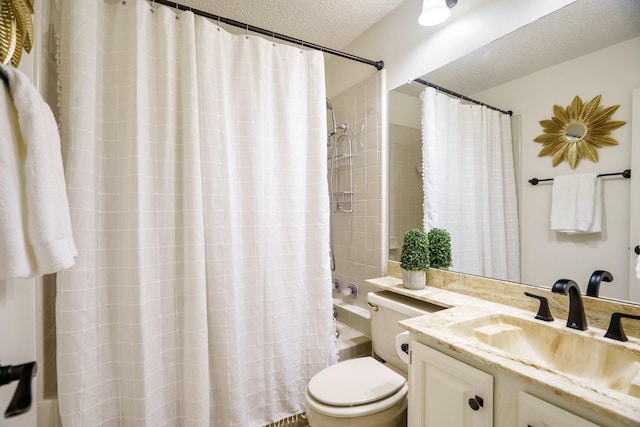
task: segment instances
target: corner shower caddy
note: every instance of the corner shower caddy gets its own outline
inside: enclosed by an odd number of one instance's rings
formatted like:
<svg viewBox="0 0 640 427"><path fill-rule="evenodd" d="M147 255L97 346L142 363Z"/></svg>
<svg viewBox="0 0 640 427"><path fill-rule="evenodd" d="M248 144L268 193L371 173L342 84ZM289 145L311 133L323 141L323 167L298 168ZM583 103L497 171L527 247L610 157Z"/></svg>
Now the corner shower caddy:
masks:
<svg viewBox="0 0 640 427"><path fill-rule="evenodd" d="M342 134L336 139L335 146L328 158L328 165L330 180L330 195L331 209L341 212L349 213L353 212L354 189L353 176L353 164L354 156L352 150L352 143L351 139L346 133L346 125L341 125Z"/></svg>

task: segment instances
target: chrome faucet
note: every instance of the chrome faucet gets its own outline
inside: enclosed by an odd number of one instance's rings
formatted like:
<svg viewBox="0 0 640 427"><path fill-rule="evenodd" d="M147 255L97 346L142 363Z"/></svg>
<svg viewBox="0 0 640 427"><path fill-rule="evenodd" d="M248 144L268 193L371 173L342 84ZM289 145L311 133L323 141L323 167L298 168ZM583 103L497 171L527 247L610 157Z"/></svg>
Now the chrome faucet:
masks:
<svg viewBox="0 0 640 427"><path fill-rule="evenodd" d="M601 281L610 282L614 279L611 273L605 270L595 270L592 274L589 280L586 295L592 297L599 297L599 289Z"/></svg>
<svg viewBox="0 0 640 427"><path fill-rule="evenodd" d="M553 284L552 292L570 296L569 297L569 312L566 326L578 330L587 330L587 323L580 290L579 286L573 280L567 279L560 279Z"/></svg>

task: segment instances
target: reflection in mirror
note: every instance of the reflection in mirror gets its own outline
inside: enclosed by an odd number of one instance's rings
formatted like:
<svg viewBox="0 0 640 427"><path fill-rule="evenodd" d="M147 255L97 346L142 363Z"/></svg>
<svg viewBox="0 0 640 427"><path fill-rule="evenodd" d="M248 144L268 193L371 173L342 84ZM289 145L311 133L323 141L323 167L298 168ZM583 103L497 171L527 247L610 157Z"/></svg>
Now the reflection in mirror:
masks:
<svg viewBox="0 0 640 427"><path fill-rule="evenodd" d="M550 194L553 181L537 186L530 185L527 179L538 176L549 178L574 172L566 162L554 168L548 160L536 157L541 146L532 142L540 133L539 118L547 116L550 106L562 102L578 93L590 98L601 92L606 104L621 104L618 116L630 123L631 113L630 93L640 86L636 52L640 38L640 28L637 24L640 11L635 0L580 0L420 78L488 103L515 111L514 142L519 210L521 218L521 283L548 288L560 277L571 278L580 284L584 293L589 278L594 270L605 269L612 272L616 280L600 287L600 297L638 302L640 283L635 274L635 255L632 250L638 243L638 235L630 208L630 180L607 176L603 180L604 232L597 235L562 236L549 230ZM421 128L419 116L422 85L411 82L389 92L389 199L389 259L399 259L398 245L393 244L395 238L400 244L403 231L423 224L409 219L405 200L411 200L413 211L422 205L422 194L415 192L413 198L399 190L410 186L398 181L403 175L400 171L417 170L406 160L398 166L393 146L404 140L396 133L403 128L411 128L417 136ZM598 164L585 161L577 172L606 173L639 166L630 155L631 135L630 125L615 131L621 145L607 150ZM576 138L585 136L585 127L579 126L570 130ZM412 114L416 117L413 124L400 120ZM408 101L398 110L398 99L413 99ZM611 73L611 79L603 78L604 69ZM407 105L414 105L415 113L408 113ZM527 55L522 55L523 46L527 47ZM416 173L406 175L417 180ZM450 271L459 271L454 264Z"/></svg>
<svg viewBox="0 0 640 427"><path fill-rule="evenodd" d="M421 95L423 103L422 107L424 183L424 219L425 229L441 228L447 230L451 236L452 258L453 268L475 275L488 276L503 280L520 281L519 248L519 230L510 116L495 108L462 101L429 87Z"/></svg>
<svg viewBox="0 0 640 427"><path fill-rule="evenodd" d="M390 92L389 97L389 160L392 167L389 171L389 202L392 207L389 212L389 259L399 262L403 236L405 232L414 228L423 229L423 206L424 200L422 186L422 137L419 99L396 92Z"/></svg>
<svg viewBox="0 0 640 427"><path fill-rule="evenodd" d="M587 130L586 126L582 123L574 123L569 125L565 131L565 137L567 141L571 142L575 142L581 140L585 135Z"/></svg>
<svg viewBox="0 0 640 427"><path fill-rule="evenodd" d="M397 91L389 92L389 197L390 201L389 230L389 260L400 260L402 238L405 232L414 228L425 229L442 228L450 232L453 260L452 270L518 282L520 278L518 222L509 113L494 107L476 104L473 99L466 97L462 101L445 93L446 89L422 86L425 90L417 97ZM423 114L423 103L429 106L428 114Z"/></svg>
<svg viewBox="0 0 640 427"><path fill-rule="evenodd" d="M625 121L609 120L621 105L615 105L607 108L600 106L601 94L588 102L584 103L579 96L575 96L571 104L565 108L558 105L553 105L554 117L539 122L545 132L532 140L543 145L538 157L552 156L552 166L556 166L562 161L567 160L572 168L576 168L580 160L585 157L597 163L599 159L598 148L618 145L617 141L610 133L624 125Z"/></svg>

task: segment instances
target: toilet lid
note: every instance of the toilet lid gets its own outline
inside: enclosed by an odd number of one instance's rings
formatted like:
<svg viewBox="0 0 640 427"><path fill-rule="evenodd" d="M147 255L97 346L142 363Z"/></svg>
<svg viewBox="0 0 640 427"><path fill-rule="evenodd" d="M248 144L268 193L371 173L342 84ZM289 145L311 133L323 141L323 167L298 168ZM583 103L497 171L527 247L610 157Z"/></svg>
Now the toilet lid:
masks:
<svg viewBox="0 0 640 427"><path fill-rule="evenodd" d="M405 378L385 366L371 357L363 357L342 362L327 368L314 376L309 382L308 391L312 397L325 404L335 406L352 406L361 405L383 399L397 392L406 382Z"/></svg>

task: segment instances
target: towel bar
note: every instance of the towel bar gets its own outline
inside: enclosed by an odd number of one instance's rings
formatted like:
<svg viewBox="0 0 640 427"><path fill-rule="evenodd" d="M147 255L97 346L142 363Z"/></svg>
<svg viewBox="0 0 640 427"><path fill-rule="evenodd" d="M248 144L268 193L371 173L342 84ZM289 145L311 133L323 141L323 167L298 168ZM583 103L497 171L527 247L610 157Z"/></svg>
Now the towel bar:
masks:
<svg viewBox="0 0 640 427"><path fill-rule="evenodd" d="M631 169L627 169L621 172L611 173L599 174L596 176L600 177L609 176L621 175L625 178L630 178L631 176ZM534 178L533 178L528 181L531 185L536 185L540 182L547 181L553 181L553 178L542 179Z"/></svg>

